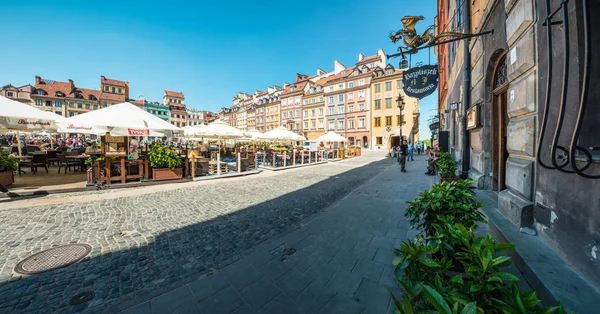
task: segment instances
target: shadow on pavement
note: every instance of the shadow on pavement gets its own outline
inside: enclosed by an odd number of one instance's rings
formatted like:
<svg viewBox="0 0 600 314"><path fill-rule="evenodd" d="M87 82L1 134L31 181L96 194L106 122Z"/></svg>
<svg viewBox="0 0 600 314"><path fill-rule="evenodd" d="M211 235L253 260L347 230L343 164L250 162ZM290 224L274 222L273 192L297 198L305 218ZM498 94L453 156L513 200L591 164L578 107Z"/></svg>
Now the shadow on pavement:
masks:
<svg viewBox="0 0 600 314"><path fill-rule="evenodd" d="M145 241L140 234L145 232L138 227L130 233L106 236L122 245L123 249L102 255L99 248L92 248L92 254L80 262L60 269L29 276L14 276L7 281L0 283L0 313L39 312L115 312L135 305L195 280L202 275L230 264L247 255L252 247L273 237L300 227L302 221L326 208L395 162L391 157L352 169L305 188L215 219L164 232L142 245L135 245ZM70 301L77 293L93 291L95 296L88 302L73 306ZM235 191L223 191L231 194L235 198ZM16 247L19 241L15 241L11 246ZM64 245L70 242L63 240Z"/></svg>

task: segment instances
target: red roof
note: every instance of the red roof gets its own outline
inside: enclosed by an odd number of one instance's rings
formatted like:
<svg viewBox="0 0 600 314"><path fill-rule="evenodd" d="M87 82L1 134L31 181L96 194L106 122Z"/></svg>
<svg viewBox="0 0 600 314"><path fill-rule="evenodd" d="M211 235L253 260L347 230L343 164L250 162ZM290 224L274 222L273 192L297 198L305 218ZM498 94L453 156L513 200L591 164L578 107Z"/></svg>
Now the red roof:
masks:
<svg viewBox="0 0 600 314"><path fill-rule="evenodd" d="M116 101L121 102L125 102L125 95L121 95L103 92L102 92L99 98L99 99L104 100Z"/></svg>
<svg viewBox="0 0 600 314"><path fill-rule="evenodd" d="M297 92L302 91L308 82L308 79L286 86L282 93L282 95L293 93ZM296 86L296 90L295 91L291 91L291 86L294 85Z"/></svg>
<svg viewBox="0 0 600 314"><path fill-rule="evenodd" d="M101 84L105 84L117 86L122 87L127 87L127 82L111 79L109 79L103 76L101 76Z"/></svg>
<svg viewBox="0 0 600 314"><path fill-rule="evenodd" d="M168 102L168 104L166 105L176 107L177 109L181 108L181 110L185 110L185 105L183 104L176 103L172 102Z"/></svg>
<svg viewBox="0 0 600 314"><path fill-rule="evenodd" d="M173 97L184 98L184 94L181 92L177 92L166 90L165 91L165 95L168 96Z"/></svg>
<svg viewBox="0 0 600 314"><path fill-rule="evenodd" d="M357 63L363 63L371 61L375 61L380 58L379 55L375 55L367 57L364 58L360 61Z"/></svg>
<svg viewBox="0 0 600 314"><path fill-rule="evenodd" d="M80 88L76 87L67 97L72 98L76 98L77 93L79 93L84 99L89 100L89 95L95 96L96 100L100 99L101 91L97 90L84 88Z"/></svg>
<svg viewBox="0 0 600 314"><path fill-rule="evenodd" d="M35 89L40 89L46 91L47 96L56 97L56 92L62 92L66 96L71 93L70 86L69 82L61 82L41 79L41 83L34 86ZM34 93L32 93L31 96L38 96Z"/></svg>

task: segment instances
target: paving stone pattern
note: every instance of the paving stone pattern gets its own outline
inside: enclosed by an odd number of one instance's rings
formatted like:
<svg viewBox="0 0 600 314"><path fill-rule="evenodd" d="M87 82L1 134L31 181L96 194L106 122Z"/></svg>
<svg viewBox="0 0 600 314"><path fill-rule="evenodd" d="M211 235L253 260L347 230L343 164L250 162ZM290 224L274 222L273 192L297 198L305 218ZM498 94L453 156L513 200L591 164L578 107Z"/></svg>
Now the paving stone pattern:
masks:
<svg viewBox="0 0 600 314"><path fill-rule="evenodd" d="M382 152L366 152L364 156L350 160L234 180L218 180L198 186L90 202L55 203L45 206L0 209L0 313L34 312L109 312L133 306L143 301L172 290L164 303L158 296L150 304L153 312L161 312L161 307L180 306L173 311L193 311L198 307L208 314L220 311L274 310L290 301L281 293L288 293L295 298L319 295L318 289L336 289L347 282L358 289L362 283L358 276L367 276L373 280L379 272L385 273L387 265L382 269L360 260L369 256L369 261L381 261L387 254L377 252L403 235L394 229L406 226L401 223L403 203L427 185L422 179L423 166L413 174L409 171L405 178L418 178L418 182L399 182L394 178L399 172L389 173L385 170L398 168L392 159L382 157ZM325 215L308 228L300 228L285 242L286 246L296 245L298 251L282 262L280 254L270 252L283 243L270 246L261 264L255 252L254 262L239 264L246 267L241 274L211 281L208 290L199 293L189 284L189 290L180 288L186 283L193 282L203 275L224 276L230 268L235 270L238 264L224 267L247 255L256 245L304 224L307 218L321 211L381 172L385 175L377 180L380 190L373 190L374 185L356 191L348 197L352 209L341 217ZM92 253L83 261L65 268L36 275L23 276L13 273L14 266L22 259L32 254L56 246L71 243L86 243L92 246ZM72 307L68 302L77 292L95 291L95 298L90 302ZM205 298L187 307L188 295ZM301 280L304 274L312 274L319 279ZM258 291L269 293L263 297L251 297ZM339 275L342 270L354 275L348 277ZM271 267L265 267L265 263L278 259ZM147 304L143 303L135 307L143 311ZM251 284L257 285L257 289L245 290ZM398 204L398 209L389 208L391 203ZM105 194L111 192L101 191L88 194ZM317 270L314 265L327 265ZM351 255L346 259L341 256L346 253ZM354 237L347 239L346 231ZM339 249L345 239L344 250Z"/></svg>
<svg viewBox="0 0 600 314"><path fill-rule="evenodd" d="M194 308L194 313L311 313L342 314L393 313L395 309L389 291L399 292L393 277L392 259L394 246L411 235L404 214L407 200L411 200L433 183L432 178L422 175L426 166L422 155L407 165L408 173L401 173L397 164L387 162L388 167L337 203L318 214L301 228L280 237L271 239L257 246L254 252L235 263L205 276L183 287L123 311L122 313L169 313L182 312L181 307ZM181 301L182 288L187 295L187 286L191 292L185 300ZM283 252L287 248L295 248L295 253L289 256ZM164 302L167 298L173 302Z"/></svg>

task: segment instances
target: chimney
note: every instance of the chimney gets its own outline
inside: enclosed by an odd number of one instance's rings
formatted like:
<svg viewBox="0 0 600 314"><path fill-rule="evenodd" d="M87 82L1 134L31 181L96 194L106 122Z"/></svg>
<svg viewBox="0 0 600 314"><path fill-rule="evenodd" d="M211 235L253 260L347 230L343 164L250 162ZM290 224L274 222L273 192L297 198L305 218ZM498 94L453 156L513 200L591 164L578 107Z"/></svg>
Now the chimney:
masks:
<svg viewBox="0 0 600 314"><path fill-rule="evenodd" d="M386 64L387 64L387 59L386 55L383 50L383 49L380 48L377 53L380 57L382 66Z"/></svg>
<svg viewBox="0 0 600 314"><path fill-rule="evenodd" d="M302 78L302 74L296 73L296 82L300 81Z"/></svg>
<svg viewBox="0 0 600 314"><path fill-rule="evenodd" d="M76 88L75 87L74 83L72 79L67 80L69 81L69 87L70 91L72 91Z"/></svg>
<svg viewBox="0 0 600 314"><path fill-rule="evenodd" d="M320 68L317 68L317 76L323 75L327 73L326 72Z"/></svg>
<svg viewBox="0 0 600 314"><path fill-rule="evenodd" d="M39 76L35 76L35 84L37 85L41 84L41 77Z"/></svg>
<svg viewBox="0 0 600 314"><path fill-rule="evenodd" d="M334 60L334 75L336 75L342 72L346 67L337 60Z"/></svg>
<svg viewBox="0 0 600 314"><path fill-rule="evenodd" d="M364 55L361 53L359 53L358 58L358 62L362 61L364 59Z"/></svg>

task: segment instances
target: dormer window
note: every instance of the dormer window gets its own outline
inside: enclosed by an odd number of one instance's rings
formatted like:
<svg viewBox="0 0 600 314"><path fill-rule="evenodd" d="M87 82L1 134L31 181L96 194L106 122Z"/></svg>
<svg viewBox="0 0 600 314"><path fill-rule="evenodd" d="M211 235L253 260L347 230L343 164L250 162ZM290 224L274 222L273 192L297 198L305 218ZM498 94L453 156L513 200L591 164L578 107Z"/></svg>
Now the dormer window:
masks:
<svg viewBox="0 0 600 314"><path fill-rule="evenodd" d="M45 91L40 89L38 89L37 91L36 89L36 94L39 95L45 95Z"/></svg>
<svg viewBox="0 0 600 314"><path fill-rule="evenodd" d="M96 97L95 96L90 94L89 96L88 94L88 99L91 100L96 100Z"/></svg>
<svg viewBox="0 0 600 314"><path fill-rule="evenodd" d="M322 89L323 88L319 85L318 87L317 85L317 91L321 91Z"/></svg>
<svg viewBox="0 0 600 314"><path fill-rule="evenodd" d="M389 75L393 74L393 70L391 69L387 70L387 73L385 74Z"/></svg>
<svg viewBox="0 0 600 314"><path fill-rule="evenodd" d="M354 75L356 75L360 74L360 70L358 69L357 68L354 72Z"/></svg>
<svg viewBox="0 0 600 314"><path fill-rule="evenodd" d="M63 93L59 91L58 90L55 94L56 97L65 97L64 93Z"/></svg>
<svg viewBox="0 0 600 314"><path fill-rule="evenodd" d="M310 90L311 93L315 92L315 88L313 87L311 87Z"/></svg>
<svg viewBox="0 0 600 314"><path fill-rule="evenodd" d="M291 85L290 87L290 91L292 91L292 92L296 90L296 86L295 85Z"/></svg>
<svg viewBox="0 0 600 314"><path fill-rule="evenodd" d="M374 63L370 63L369 66L369 68L374 68L375 64Z"/></svg>

